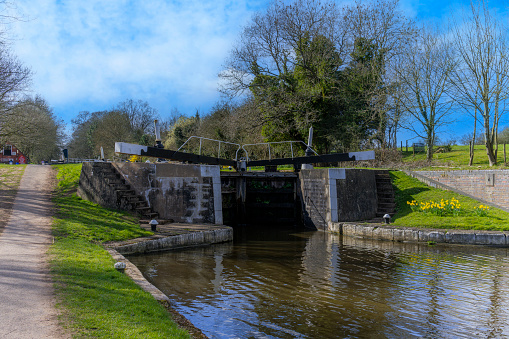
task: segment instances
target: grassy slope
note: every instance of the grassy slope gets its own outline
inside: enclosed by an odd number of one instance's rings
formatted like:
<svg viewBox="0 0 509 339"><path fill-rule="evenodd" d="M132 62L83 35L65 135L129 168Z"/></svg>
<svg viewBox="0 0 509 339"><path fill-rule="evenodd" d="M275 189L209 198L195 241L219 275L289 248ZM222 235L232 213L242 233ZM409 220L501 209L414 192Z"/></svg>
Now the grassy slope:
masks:
<svg viewBox="0 0 509 339"><path fill-rule="evenodd" d="M469 146L452 146L452 150L450 152L438 153L434 153L433 159L438 165L452 167L451 169L455 169L462 168L467 169L490 168L488 160L485 149L485 146L481 145L476 145L474 148L474 159L472 168L468 166L469 160ZM403 149L403 162L424 161L426 158L425 153L419 153L414 155L410 146L407 152L404 146ZM497 157L498 163L494 168L505 168L503 152L503 145L500 145ZM506 148L508 159L509 157L509 144Z"/></svg>
<svg viewBox="0 0 509 339"><path fill-rule="evenodd" d="M76 337L113 338L189 338L188 333L180 328L171 320L168 312L149 294L145 292L129 278L113 268L114 261L99 244L106 241L127 239L149 234L139 228L135 218L128 214L103 208L95 204L80 199L73 193L77 186L82 165L57 165L59 183L54 199L57 212L54 222L55 243L50 249L52 269L60 302L65 318Z"/></svg>

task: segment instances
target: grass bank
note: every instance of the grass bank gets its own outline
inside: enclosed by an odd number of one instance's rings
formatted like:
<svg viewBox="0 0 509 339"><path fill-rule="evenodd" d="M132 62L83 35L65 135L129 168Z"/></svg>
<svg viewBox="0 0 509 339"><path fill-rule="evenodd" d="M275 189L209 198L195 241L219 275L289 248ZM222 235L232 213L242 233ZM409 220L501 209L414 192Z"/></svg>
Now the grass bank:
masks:
<svg viewBox="0 0 509 339"><path fill-rule="evenodd" d="M124 274L118 272L113 268L114 261L100 244L107 241L119 241L151 234L141 229L133 216L117 211L106 209L77 197L75 193L81 169L81 164L56 165L58 184L53 198L56 208L56 215L54 219L54 229L55 242L50 249L52 273L56 282L57 294L65 322L76 337L111 338L190 338L189 334L174 323L165 308Z"/></svg>
<svg viewBox="0 0 509 339"><path fill-rule="evenodd" d="M401 152L403 162L407 164L414 163L419 164L419 167L429 168L440 167L454 169L500 169L507 168L507 166L504 162L503 145L499 145L499 149L497 155L497 165L490 167L487 155L486 154L486 149L484 145L474 145L474 160L472 166L468 166L469 160L469 146L452 145L449 150L447 147L436 147L433 156L433 164L429 165L426 165L426 155L424 152L414 153L412 147L397 148L403 152ZM506 147L507 156L505 160L509 161L509 143Z"/></svg>
<svg viewBox="0 0 509 339"><path fill-rule="evenodd" d="M430 187L400 171L390 171L395 191L397 212L393 219L393 224L397 226L454 229L465 229L486 230L509 231L509 213L499 209L485 206L473 199L453 192Z"/></svg>
<svg viewBox="0 0 509 339"><path fill-rule="evenodd" d="M0 164L0 215L2 216L0 219L0 234L6 225L9 219L12 210L12 206L17 193L18 189L21 179L27 165L14 165Z"/></svg>

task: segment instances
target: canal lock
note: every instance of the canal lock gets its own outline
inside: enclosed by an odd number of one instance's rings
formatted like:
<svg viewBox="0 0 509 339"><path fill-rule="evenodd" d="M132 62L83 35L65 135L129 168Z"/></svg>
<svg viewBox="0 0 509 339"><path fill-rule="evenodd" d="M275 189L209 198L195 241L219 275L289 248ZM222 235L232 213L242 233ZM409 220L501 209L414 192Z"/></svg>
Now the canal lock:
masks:
<svg viewBox="0 0 509 339"><path fill-rule="evenodd" d="M265 226L269 225L280 228L297 227L302 227L301 200L298 193L298 182L296 173L286 172L273 172L267 173L245 172L229 173L231 172L221 173L221 188L224 225L233 226Z"/></svg>

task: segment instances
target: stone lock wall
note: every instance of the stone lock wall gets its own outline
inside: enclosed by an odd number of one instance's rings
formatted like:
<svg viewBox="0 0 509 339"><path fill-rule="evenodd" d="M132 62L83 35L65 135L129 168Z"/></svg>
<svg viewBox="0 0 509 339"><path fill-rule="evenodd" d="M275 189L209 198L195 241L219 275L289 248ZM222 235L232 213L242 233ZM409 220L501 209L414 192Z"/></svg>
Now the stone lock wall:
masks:
<svg viewBox="0 0 509 339"><path fill-rule="evenodd" d="M161 219L172 219L176 222L195 223L209 223L222 224L221 191L220 171L218 166L177 164L167 163L114 163L114 165L137 194L143 196L155 212L158 212Z"/></svg>
<svg viewBox="0 0 509 339"><path fill-rule="evenodd" d="M374 171L358 169L313 169L311 170L302 170L299 174L300 194L303 205L304 223L308 226L323 230L330 230L332 224L338 222L342 222L373 219L376 215L378 204Z"/></svg>
<svg viewBox="0 0 509 339"><path fill-rule="evenodd" d="M108 207L126 209L119 200L115 191L107 182L99 170L101 166L114 166L136 194L145 198L152 210L158 213L161 219L172 219L176 222L193 223L206 223L223 224L223 218L220 171L218 166L163 163L104 163L90 164L84 163L80 181L80 195L84 198ZM324 230L331 230L333 223L373 219L376 215L378 204L374 171L354 169L313 169L300 171L296 190L301 206L298 210L302 211L304 224L309 227ZM273 209L278 217L282 217L282 210ZM257 176L271 175L263 173ZM287 205L278 201L282 205Z"/></svg>
<svg viewBox="0 0 509 339"><path fill-rule="evenodd" d="M128 201L123 199L119 199L114 187L108 185L103 171L110 168L110 163L96 162L83 162L79 182L77 195L86 200L91 201L105 207L113 209L129 210L131 207Z"/></svg>

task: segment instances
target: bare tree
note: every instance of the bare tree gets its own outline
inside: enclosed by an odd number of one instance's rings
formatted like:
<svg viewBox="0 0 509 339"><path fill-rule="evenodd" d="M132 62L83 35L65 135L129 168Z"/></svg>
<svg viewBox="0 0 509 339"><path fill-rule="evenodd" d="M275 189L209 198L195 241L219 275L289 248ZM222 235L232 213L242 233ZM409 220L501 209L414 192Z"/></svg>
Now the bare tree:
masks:
<svg viewBox="0 0 509 339"><path fill-rule="evenodd" d="M296 52L306 55L306 61L312 61L309 54L304 53L305 42L319 35L323 35L335 45L336 49L343 52L346 34L341 11L331 2L323 2L319 0L298 0L291 4L287 5L282 1L275 0L265 11L254 15L249 25L244 28L226 63L225 68L219 75L223 81L221 91L228 96L233 96L243 93L252 86L252 81L257 74L262 74L270 76L280 76L293 69L298 62Z"/></svg>
<svg viewBox="0 0 509 339"><path fill-rule="evenodd" d="M453 23L452 28L454 50L458 51L456 56L459 66L451 76L451 82L455 90L454 97L460 105L474 117L474 123L478 118L483 127L486 152L491 166L497 163L497 134L500 118L506 111L506 105L509 93L509 78L508 39L506 31L491 13L486 2L482 1L478 4L471 3L471 12L464 17L462 21ZM473 149L471 149L471 164L473 159ZM473 136L477 133L474 126Z"/></svg>
<svg viewBox="0 0 509 339"><path fill-rule="evenodd" d="M427 160L431 161L438 129L449 122L448 118L451 112L452 101L447 94L451 85L448 80L454 69L455 65L451 55L450 44L435 32L422 30L414 46L405 53L404 62L399 68L397 73L401 88L399 92L399 102L403 108L411 117L404 126L426 141L427 149Z"/></svg>
<svg viewBox="0 0 509 339"><path fill-rule="evenodd" d="M5 127L5 120L10 118L11 116L17 113L12 110L26 91L31 81L31 71L6 50L0 45L0 139L7 139L17 132Z"/></svg>
<svg viewBox="0 0 509 339"><path fill-rule="evenodd" d="M118 104L116 109L126 115L131 125L131 129L139 134L153 134L154 130L154 126L153 121L158 117L157 110L153 108L146 101L138 100L128 99Z"/></svg>
<svg viewBox="0 0 509 339"><path fill-rule="evenodd" d="M24 99L24 96L31 82L31 77L32 73L30 69L22 64L9 50L9 38L8 34L9 26L13 22L21 20L21 16L14 2L7 0L0 0L0 141L10 138L15 133L12 129L6 128L5 123L6 119L10 119L14 113L13 109L19 101Z"/></svg>
<svg viewBox="0 0 509 339"><path fill-rule="evenodd" d="M106 157L114 157L114 148L115 142L139 142L136 140L137 134L132 130L131 121L126 114L117 110L102 112L101 117L94 126L90 130L90 136L93 142L93 153L98 156L102 146Z"/></svg>
<svg viewBox="0 0 509 339"><path fill-rule="evenodd" d="M72 120L73 125L73 132L68 146L72 157L77 157L90 158L99 155L102 146L106 156L110 157L114 155L114 146L115 142L126 142L137 143L145 145L153 145L155 142L155 136L153 132L154 126L154 121L157 117L157 113L155 109L151 108L148 103L140 100L136 101L128 99L123 102L119 103L116 108L108 111L88 112L81 112L76 118Z"/></svg>

